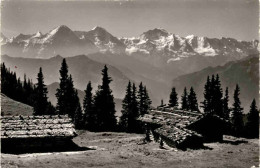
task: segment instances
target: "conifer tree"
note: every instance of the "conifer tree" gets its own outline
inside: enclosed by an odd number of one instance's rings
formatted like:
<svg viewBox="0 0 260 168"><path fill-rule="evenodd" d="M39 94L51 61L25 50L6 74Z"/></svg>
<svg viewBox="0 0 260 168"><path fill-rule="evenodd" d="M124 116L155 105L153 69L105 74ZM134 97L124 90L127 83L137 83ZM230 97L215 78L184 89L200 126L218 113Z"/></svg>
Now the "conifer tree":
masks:
<svg viewBox="0 0 260 168"><path fill-rule="evenodd" d="M83 122L82 117L82 110L78 96L78 92L76 91L75 91L75 99L76 105L74 117L74 124L76 129L82 129L82 120Z"/></svg>
<svg viewBox="0 0 260 168"><path fill-rule="evenodd" d="M249 136L251 138L259 138L259 111L257 109L256 103L255 99L254 99L251 104L249 113L248 113L247 117L248 121L247 120L246 128L247 136Z"/></svg>
<svg viewBox="0 0 260 168"><path fill-rule="evenodd" d="M78 106L78 102L79 100L78 96L77 91L74 87L74 86L71 74L70 74L67 82L66 93L66 101L67 99L66 106L67 113L73 120L74 118L75 112Z"/></svg>
<svg viewBox="0 0 260 168"><path fill-rule="evenodd" d="M149 110L152 103L152 102L149 96L148 92L146 88L146 87L145 85L143 89L144 93L144 107L143 111L144 109L143 114L140 115L147 114L148 113L148 109Z"/></svg>
<svg viewBox="0 0 260 168"><path fill-rule="evenodd" d="M56 108L58 113L61 114L67 114L69 113L67 108L68 98L69 95L67 94L68 76L68 66L66 62L66 59L64 58L61 65L61 69L59 70L60 74L60 80L59 89L58 87L56 95L57 99L57 104Z"/></svg>
<svg viewBox="0 0 260 168"><path fill-rule="evenodd" d="M93 107L93 101L92 88L90 80L85 91L85 96L83 102L83 106L84 114L83 119L85 128L89 130L94 130L96 118L95 113Z"/></svg>
<svg viewBox="0 0 260 168"><path fill-rule="evenodd" d="M137 119L139 116L138 104L137 99L137 92L135 84L133 82L132 89L131 101L129 114L128 121L128 131L130 132L134 132L138 131L138 127L139 127L137 120Z"/></svg>
<svg viewBox="0 0 260 168"><path fill-rule="evenodd" d="M181 98L182 102L181 106L182 104L181 109L184 110L188 110L188 101L187 90L185 86L184 91L182 97Z"/></svg>
<svg viewBox="0 0 260 168"><path fill-rule="evenodd" d="M121 129L121 130L128 131L128 121L131 108L132 98L132 88L130 80L129 83L128 83L125 96L122 102L122 111L121 109L122 114L120 118L119 125Z"/></svg>
<svg viewBox="0 0 260 168"><path fill-rule="evenodd" d="M37 79L36 90L35 102L34 107L34 115L44 115L48 114L48 107L47 94L48 92L45 84L44 83L44 79L42 71L42 68L40 68Z"/></svg>
<svg viewBox="0 0 260 168"><path fill-rule="evenodd" d="M146 113L145 109L144 105L145 107L145 97L144 88L142 82L141 82L139 86L138 94L137 99L138 97L138 106L140 115L144 115Z"/></svg>
<svg viewBox="0 0 260 168"><path fill-rule="evenodd" d="M178 107L178 94L176 92L175 88L173 87L170 95L169 104L170 107Z"/></svg>
<svg viewBox="0 0 260 168"><path fill-rule="evenodd" d="M146 85L145 87L142 83L142 81L139 86L138 97L137 96L138 100L138 105L139 111L139 115L140 115L144 116L143 115L148 113L148 111L150 108L151 103L152 103L149 97L148 90L147 92Z"/></svg>
<svg viewBox="0 0 260 168"><path fill-rule="evenodd" d="M234 97L233 110L233 114L232 118L233 124L234 132L236 136L240 136L244 125L243 120L243 108L241 107L241 103L239 98L240 92L239 86L237 84L234 92Z"/></svg>
<svg viewBox="0 0 260 168"><path fill-rule="evenodd" d="M64 58L61 65L60 74L60 84L56 94L57 100L57 105L56 107L58 114L68 114L74 121L74 117L77 106L78 106L77 102L77 98L76 91L73 84L72 76L70 74L68 77L68 66L65 59Z"/></svg>
<svg viewBox="0 0 260 168"><path fill-rule="evenodd" d="M95 111L97 115L97 129L100 131L111 131L115 129L117 124L116 118L115 115L115 107L114 98L112 94L112 90L111 90L109 85L112 80L111 77L108 76L108 70L107 66L104 66L104 68L102 71L102 85L100 86L99 87L94 98L94 105Z"/></svg>
<svg viewBox="0 0 260 168"><path fill-rule="evenodd" d="M213 75L211 83L212 83L211 96L212 94L212 106L213 114L215 114L221 117L224 117L223 110L222 90L220 81L218 73L216 76L216 79L214 79L214 75Z"/></svg>
<svg viewBox="0 0 260 168"><path fill-rule="evenodd" d="M188 97L188 110L195 111L199 111L198 106L198 104L196 94L192 86L190 89L190 91Z"/></svg>
<svg viewBox="0 0 260 168"><path fill-rule="evenodd" d="M228 87L226 87L225 93L225 97L223 99L223 111L224 119L229 120L230 118L230 111L231 111L228 105L229 103L229 94Z"/></svg>
<svg viewBox="0 0 260 168"><path fill-rule="evenodd" d="M210 87L211 85L210 78L208 75L207 80L204 87L204 94L203 92L204 96L204 101L202 103L202 108L204 109L204 113L206 114L210 114L211 108L211 96Z"/></svg>

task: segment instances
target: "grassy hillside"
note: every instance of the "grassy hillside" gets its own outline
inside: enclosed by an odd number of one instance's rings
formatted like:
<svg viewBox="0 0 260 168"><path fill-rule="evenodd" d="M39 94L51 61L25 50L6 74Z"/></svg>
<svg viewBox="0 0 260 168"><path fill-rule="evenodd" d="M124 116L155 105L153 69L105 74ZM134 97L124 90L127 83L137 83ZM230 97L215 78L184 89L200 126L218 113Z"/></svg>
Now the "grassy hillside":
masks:
<svg viewBox="0 0 260 168"><path fill-rule="evenodd" d="M3 94L1 94L1 115L32 115L33 113L33 107L27 105L16 101L12 99L11 99L5 95Z"/></svg>

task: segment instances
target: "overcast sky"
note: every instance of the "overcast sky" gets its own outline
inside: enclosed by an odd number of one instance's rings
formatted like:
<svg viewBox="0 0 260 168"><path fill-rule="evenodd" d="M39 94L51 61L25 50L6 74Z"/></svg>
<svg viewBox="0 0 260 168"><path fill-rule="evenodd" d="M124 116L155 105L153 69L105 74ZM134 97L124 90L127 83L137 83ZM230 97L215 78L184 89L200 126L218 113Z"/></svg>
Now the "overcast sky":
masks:
<svg viewBox="0 0 260 168"><path fill-rule="evenodd" d="M118 37L127 37L138 36L149 29L158 28L163 28L169 32L182 36L186 36L192 34L200 36L217 37L217 38L226 37L231 37L242 40L250 40L258 38L258 27L259 23L258 4L258 0L186 0L142 1L101 1L97 2L89 1L79 1L75 2L69 1L60 1L56 2L46 1L30 1L24 2L18 1L6 1L2 2L1 19L2 33L8 37L15 36L20 33L27 34L32 34L39 30L44 33L60 25L66 25L73 30L83 30L88 31L97 25L103 27L112 34Z"/></svg>

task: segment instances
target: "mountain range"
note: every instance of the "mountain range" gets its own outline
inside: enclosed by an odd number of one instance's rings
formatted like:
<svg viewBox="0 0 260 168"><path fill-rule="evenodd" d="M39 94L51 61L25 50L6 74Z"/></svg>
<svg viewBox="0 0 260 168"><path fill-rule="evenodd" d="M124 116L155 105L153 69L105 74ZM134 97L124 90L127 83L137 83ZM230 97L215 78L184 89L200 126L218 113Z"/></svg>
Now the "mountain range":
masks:
<svg viewBox="0 0 260 168"><path fill-rule="evenodd" d="M98 26L88 31L74 31L64 25L55 28L44 34L39 31L30 35L20 34L16 37L8 38L1 34L2 61L22 79L25 74L36 82L36 77L40 67L42 67L45 78L45 83L48 85L59 81L59 70L62 59L65 57L69 66L69 71L72 75L75 87L80 90L85 90L88 81L92 81L94 91L101 82L101 71L104 65L108 65L109 73L113 80L111 86L115 98L122 99L125 93L125 88L129 80L138 84L142 81L147 87L154 106L158 105L161 99L167 99L172 86L176 86L181 92L184 86L192 86L197 87L196 81L200 79L196 74L211 74L219 71L210 70L215 68L226 69L227 64L236 64L237 61L246 59L250 55L257 55L258 40L246 41L242 41L231 38L216 38L200 37L193 35L182 37L160 28L149 30L136 37L129 38L123 37L119 38L113 35L103 28ZM230 86L239 81L227 78L225 82L229 82ZM229 73L236 77L236 71L223 71L223 74ZM200 100L204 90L198 89L198 96ZM247 74L247 69L239 69ZM248 69L253 65L248 64ZM188 75L188 80L183 76ZM200 83L199 88L202 88ZM194 75L198 78L192 77Z"/></svg>
<svg viewBox="0 0 260 168"><path fill-rule="evenodd" d="M203 37L199 37L194 35L190 35L186 37L181 37L175 34L167 32L166 30L157 28L144 32L139 37L125 38L126 37L118 38L109 33L108 31L101 27L96 26L91 31L74 31L64 25L61 25L49 31L48 33L44 34L39 31L31 35L19 34L18 36L8 39L1 33L2 54L6 54L14 57L47 58L52 57L59 54L65 57L73 55L77 55L101 52L108 52L120 54L125 53L129 55L142 55L142 57L146 57L150 55L158 57L158 55L163 58L162 61L167 62L177 61L191 56L200 55L210 57L218 56L219 55L240 58L248 55L255 51L258 44L258 40L248 41L241 41L231 38L220 38L222 39Z"/></svg>

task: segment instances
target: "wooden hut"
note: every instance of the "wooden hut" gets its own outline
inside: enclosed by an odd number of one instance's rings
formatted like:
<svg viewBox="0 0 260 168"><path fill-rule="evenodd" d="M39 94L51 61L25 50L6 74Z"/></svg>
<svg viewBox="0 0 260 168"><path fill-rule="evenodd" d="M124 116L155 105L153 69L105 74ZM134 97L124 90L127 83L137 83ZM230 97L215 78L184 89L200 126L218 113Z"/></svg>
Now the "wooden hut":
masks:
<svg viewBox="0 0 260 168"><path fill-rule="evenodd" d="M66 115L44 115L42 116L2 116L1 121L1 140L2 152L29 151L29 150L34 151L49 150L47 149L62 148L71 142L72 138L76 136L76 133L71 119Z"/></svg>
<svg viewBox="0 0 260 168"><path fill-rule="evenodd" d="M203 146L203 142L216 141L221 141L226 127L226 122L220 118L216 116L206 116L201 113L197 112L192 112L180 110L170 109L164 108L165 111L153 110L138 119L142 122L145 123L147 135L149 134L153 135L155 141L156 140L161 139L169 146L183 149L188 148L198 148Z"/></svg>

